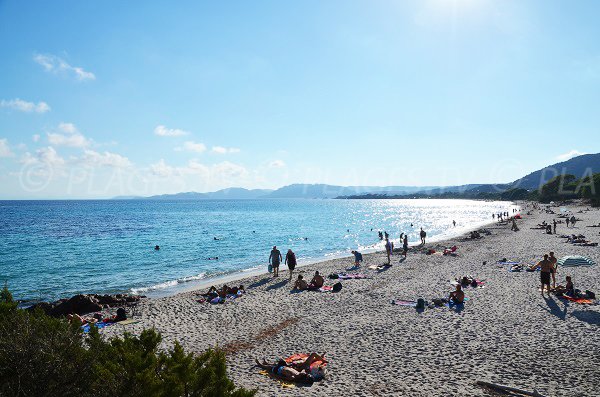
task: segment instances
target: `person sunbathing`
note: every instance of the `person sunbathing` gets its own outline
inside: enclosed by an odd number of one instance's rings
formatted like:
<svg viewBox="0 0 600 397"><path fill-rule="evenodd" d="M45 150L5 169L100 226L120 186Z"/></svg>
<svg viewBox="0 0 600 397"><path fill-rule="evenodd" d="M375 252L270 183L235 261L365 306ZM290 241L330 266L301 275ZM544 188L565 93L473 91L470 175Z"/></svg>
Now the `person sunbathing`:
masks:
<svg viewBox="0 0 600 397"><path fill-rule="evenodd" d="M459 284L457 285L456 286L456 290L450 293L449 298L450 303L457 304L462 304L464 301L465 295L460 284Z"/></svg>
<svg viewBox="0 0 600 397"><path fill-rule="evenodd" d="M310 290L315 290L321 288L324 284L324 278L320 275L318 271L316 271L314 276L308 286L309 291Z"/></svg>
<svg viewBox="0 0 600 397"><path fill-rule="evenodd" d="M298 277L294 285L293 290L306 290L308 289L308 285L305 280L304 280L302 275L298 275Z"/></svg>
<svg viewBox="0 0 600 397"><path fill-rule="evenodd" d="M299 371L288 365L283 359L279 359L276 363L268 363L264 358L261 364L258 359L255 359L256 365L270 372L274 375L285 380L296 382L305 383L309 384L314 382L312 375L308 374L305 368Z"/></svg>

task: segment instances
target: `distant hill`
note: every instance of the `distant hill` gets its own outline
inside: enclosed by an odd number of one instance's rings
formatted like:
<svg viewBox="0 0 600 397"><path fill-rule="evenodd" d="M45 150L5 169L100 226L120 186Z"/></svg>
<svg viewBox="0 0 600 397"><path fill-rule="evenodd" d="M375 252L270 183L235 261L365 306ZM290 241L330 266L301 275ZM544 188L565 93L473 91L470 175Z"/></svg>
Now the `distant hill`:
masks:
<svg viewBox="0 0 600 397"><path fill-rule="evenodd" d="M272 190L264 189L252 189L252 190L241 188L228 188L213 192L204 193L192 192L185 192L173 194L165 194L146 197L138 196L119 196L112 199L116 200L194 200L217 199L253 199L262 197L272 192Z"/></svg>
<svg viewBox="0 0 600 397"><path fill-rule="evenodd" d="M254 199L263 197L273 191L268 189L250 189L252 190L241 188L227 188L215 192L207 193L206 194L209 198L214 199Z"/></svg>
<svg viewBox="0 0 600 397"><path fill-rule="evenodd" d="M530 190L534 190L539 188L554 177L560 175L571 174L579 178L583 176L590 175L590 173L600 173L600 153L596 154L588 154L575 157L569 160L548 166L542 169L531 173L515 181L511 185L516 188L522 188Z"/></svg>
<svg viewBox="0 0 600 397"><path fill-rule="evenodd" d="M335 198L341 196L345 196L372 193L370 194L407 194L417 192L426 189L433 189L437 187L394 186L385 187L379 186L351 186L347 187L343 186L322 184L292 184L278 189L265 196L265 198L316 198L320 199L331 198Z"/></svg>

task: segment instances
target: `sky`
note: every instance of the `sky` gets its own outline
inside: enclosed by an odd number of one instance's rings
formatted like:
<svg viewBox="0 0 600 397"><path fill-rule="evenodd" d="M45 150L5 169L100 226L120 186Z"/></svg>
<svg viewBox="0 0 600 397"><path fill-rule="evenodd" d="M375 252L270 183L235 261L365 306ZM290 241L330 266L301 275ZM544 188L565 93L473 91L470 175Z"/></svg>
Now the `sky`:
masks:
<svg viewBox="0 0 600 397"><path fill-rule="evenodd" d="M192 2L50 1L0 0L0 199L106 198L121 195L148 195L189 191L207 192L229 187L274 188L293 183L324 183L340 185L396 185L423 186L510 182L535 170L582 153L600 153L600 23L600 1L461 0L363 1L340 0Z"/></svg>

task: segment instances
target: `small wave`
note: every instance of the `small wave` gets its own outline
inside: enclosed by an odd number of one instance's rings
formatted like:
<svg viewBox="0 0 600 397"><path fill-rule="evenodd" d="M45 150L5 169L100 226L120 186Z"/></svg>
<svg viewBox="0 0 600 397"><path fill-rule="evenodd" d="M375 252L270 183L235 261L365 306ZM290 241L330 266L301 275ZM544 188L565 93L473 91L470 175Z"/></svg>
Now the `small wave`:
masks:
<svg viewBox="0 0 600 397"><path fill-rule="evenodd" d="M138 294L153 291L165 289L177 286L179 284L203 279L206 277L206 273L201 273L194 276L187 276L179 279L167 281L154 285L146 287L131 288L131 294Z"/></svg>

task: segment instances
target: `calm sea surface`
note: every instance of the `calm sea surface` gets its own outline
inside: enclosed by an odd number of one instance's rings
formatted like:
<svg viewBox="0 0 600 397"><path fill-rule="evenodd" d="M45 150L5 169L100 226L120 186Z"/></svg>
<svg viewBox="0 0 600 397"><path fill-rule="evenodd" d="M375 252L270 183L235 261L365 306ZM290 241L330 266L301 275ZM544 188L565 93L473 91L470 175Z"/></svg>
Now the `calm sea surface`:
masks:
<svg viewBox="0 0 600 397"><path fill-rule="evenodd" d="M0 201L0 282L7 281L16 299L25 300L49 300L81 293L104 293L127 292L150 294L172 289L190 282L220 275L266 267L271 246L277 245L283 254L291 247L296 253L301 264L337 256L349 255L352 248L367 251L382 247L376 232L385 229L396 242L401 231L409 234L409 242L419 242L418 232L421 225L427 232L429 240L441 239L492 220L492 213L512 210L512 203L460 200L277 200L137 201ZM160 245L160 251L154 251L154 245ZM457 227L452 227L452 220L456 220Z"/></svg>

